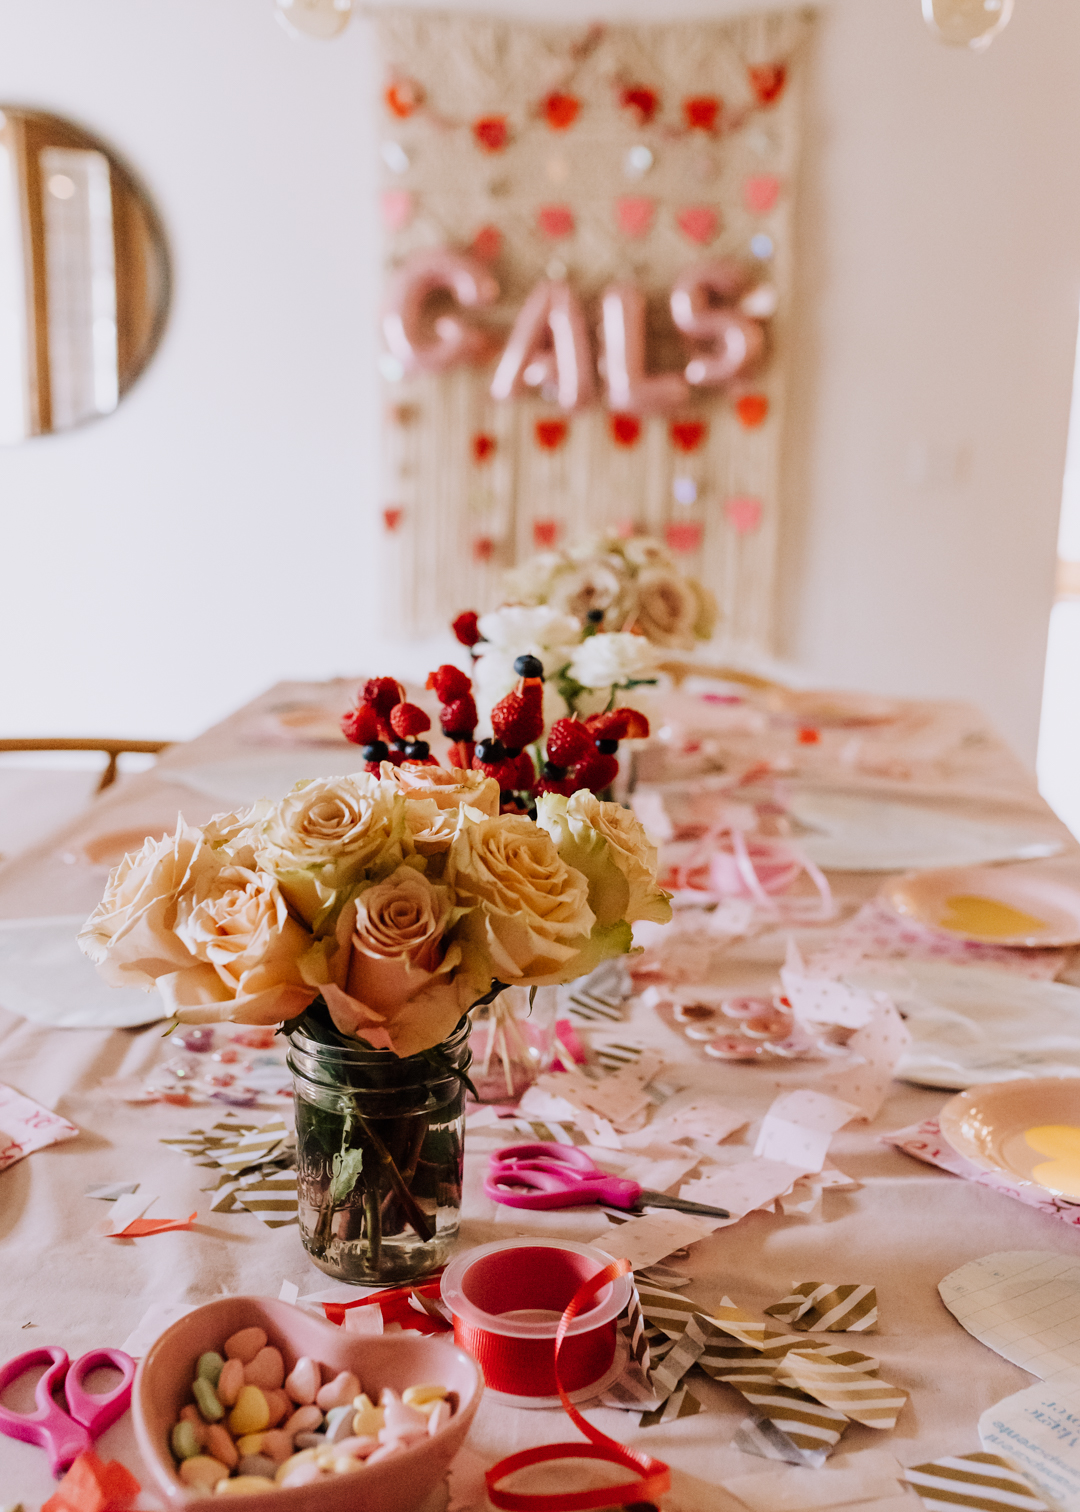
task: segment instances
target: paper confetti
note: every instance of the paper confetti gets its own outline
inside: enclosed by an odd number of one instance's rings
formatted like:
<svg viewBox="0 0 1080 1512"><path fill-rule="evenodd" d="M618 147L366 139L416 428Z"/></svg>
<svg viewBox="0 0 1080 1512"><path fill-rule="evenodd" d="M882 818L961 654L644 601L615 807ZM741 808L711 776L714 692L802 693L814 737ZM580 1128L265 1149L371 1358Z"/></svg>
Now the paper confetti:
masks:
<svg viewBox="0 0 1080 1512"><path fill-rule="evenodd" d="M743 1452L754 1454L766 1459L779 1461L802 1468L816 1468L824 1465L829 1453L829 1449L802 1450L764 1415L755 1415L744 1420L737 1429L732 1441L733 1446Z"/></svg>
<svg viewBox="0 0 1080 1512"><path fill-rule="evenodd" d="M774 1100L763 1121L754 1150L755 1156L800 1167L803 1172L814 1172L822 1170L833 1133L861 1114L859 1107L817 1091L799 1089L781 1095Z"/></svg>
<svg viewBox="0 0 1080 1512"><path fill-rule="evenodd" d="M956 1507L969 1507L986 1512L1049 1512L1046 1504L1037 1496L1024 1478L1008 1461L997 1455L984 1452L955 1457L946 1457L906 1469L905 1478L915 1489L929 1512L955 1512Z"/></svg>
<svg viewBox="0 0 1080 1512"><path fill-rule="evenodd" d="M197 1215L194 1211L186 1218L159 1217L152 1219L143 1216L157 1199L156 1194L143 1192L121 1196L115 1202L109 1217L95 1227L94 1232L103 1237L122 1238L137 1238L174 1230L189 1229L194 1222Z"/></svg>
<svg viewBox="0 0 1080 1512"><path fill-rule="evenodd" d="M297 1303L299 1295L299 1287L294 1283L286 1279L282 1281L279 1293L279 1300L294 1305Z"/></svg>
<svg viewBox="0 0 1080 1512"><path fill-rule="evenodd" d="M702 1403L687 1387L681 1387L670 1395L662 1406L642 1414L639 1426L644 1427L654 1426L697 1414L702 1410Z"/></svg>
<svg viewBox="0 0 1080 1512"><path fill-rule="evenodd" d="M789 940L787 960L780 973L784 991L797 1018L807 1024L830 1024L857 1030L871 1021L877 1001L884 996L852 989L842 982L826 976L809 974L806 970L795 940Z"/></svg>
<svg viewBox="0 0 1080 1512"><path fill-rule="evenodd" d="M36 1150L78 1137L80 1130L67 1120L5 1084L0 1083L0 1172L6 1169Z"/></svg>
<svg viewBox="0 0 1080 1512"><path fill-rule="evenodd" d="M818 1089L856 1105L867 1119L875 1118L890 1089L894 1071L911 1039L909 1032L892 1002L885 999L875 1003L874 1013L868 1023L853 1034L846 1046L853 1061L845 1062L815 1080Z"/></svg>
<svg viewBox="0 0 1080 1512"><path fill-rule="evenodd" d="M583 1023L614 1022L624 1019L624 1007L630 996L632 990L628 972L621 962L613 960L605 963L587 976L573 983L569 999L569 1016Z"/></svg>
<svg viewBox="0 0 1080 1512"><path fill-rule="evenodd" d="M750 1212L769 1204L790 1190L798 1179L807 1173L804 1167L759 1157L754 1157L732 1165L711 1168L706 1175L683 1184L678 1191L681 1199L725 1209L733 1216L723 1223L735 1221Z"/></svg>
<svg viewBox="0 0 1080 1512"><path fill-rule="evenodd" d="M123 1196L132 1194L138 1189L139 1183L135 1182L116 1182L93 1185L85 1189L85 1196L106 1201L115 1201Z"/></svg>
<svg viewBox="0 0 1080 1512"><path fill-rule="evenodd" d="M249 1211L271 1228L299 1222L295 1154L291 1136L282 1118L278 1116L259 1128L226 1118L208 1131L196 1129L187 1136L160 1141L186 1153L199 1165L220 1167L221 1171L210 1210L214 1212Z"/></svg>
<svg viewBox="0 0 1080 1512"><path fill-rule="evenodd" d="M792 1349L777 1366L777 1379L796 1386L822 1403L869 1427L877 1429L892 1429L907 1398L906 1392L881 1380L819 1355Z"/></svg>
<svg viewBox="0 0 1080 1512"><path fill-rule="evenodd" d="M713 1144L718 1144L748 1124L748 1118L717 1103L700 1101L694 1101L670 1113L660 1112L645 1129L625 1136L622 1142L625 1148L638 1148L654 1142L676 1143L682 1140L700 1140Z"/></svg>
<svg viewBox="0 0 1080 1512"><path fill-rule="evenodd" d="M651 1214L628 1221L610 1234L604 1234L602 1248L615 1259L626 1258L635 1270L652 1264L679 1249L705 1237L724 1221L672 1212Z"/></svg>
<svg viewBox="0 0 1080 1512"><path fill-rule="evenodd" d="M793 1285L791 1294L765 1309L765 1313L802 1331L825 1332L872 1332L877 1330L878 1317L876 1291L874 1287L862 1285L840 1285L808 1281Z"/></svg>

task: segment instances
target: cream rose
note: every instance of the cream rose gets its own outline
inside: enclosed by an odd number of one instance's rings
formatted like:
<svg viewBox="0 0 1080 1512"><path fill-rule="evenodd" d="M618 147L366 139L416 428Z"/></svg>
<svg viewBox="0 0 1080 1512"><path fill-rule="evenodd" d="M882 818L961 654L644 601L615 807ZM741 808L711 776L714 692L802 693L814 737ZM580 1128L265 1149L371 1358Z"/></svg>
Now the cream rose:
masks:
<svg viewBox="0 0 1080 1512"><path fill-rule="evenodd" d="M666 924L672 917L670 901L656 883L657 851L637 818L621 805L602 801L589 791L581 788L569 798L555 794L543 794L537 804L537 824L550 835L562 860L587 878L589 903L601 926L645 920Z"/></svg>
<svg viewBox="0 0 1080 1512"><path fill-rule="evenodd" d="M256 856L259 866L275 874L288 905L307 923L320 931L333 921L349 893L359 881L388 875L402 860L401 844L404 831L404 800L396 791L365 773L304 782L273 807L262 823Z"/></svg>
<svg viewBox="0 0 1080 1512"><path fill-rule="evenodd" d="M317 989L303 982L299 962L311 944L311 935L290 915L274 877L242 866L227 864L200 876L193 887L176 900L175 938L187 949L188 961L182 969L159 977L157 984L170 1011L182 1022L199 1023L229 1020L242 1023L273 1024L300 1014L317 995Z"/></svg>
<svg viewBox="0 0 1080 1512"><path fill-rule="evenodd" d="M596 689L627 685L632 682L652 680L657 677L657 656L654 648L643 635L615 632L598 634L589 638L576 648L567 674L583 687Z"/></svg>
<svg viewBox="0 0 1080 1512"><path fill-rule="evenodd" d="M694 627L694 633L698 639L706 640L710 639L720 618L719 604L710 589L695 579L687 579L697 599L698 609Z"/></svg>
<svg viewBox="0 0 1080 1512"><path fill-rule="evenodd" d="M573 966L585 946L595 919L587 901L586 879L563 864L549 836L524 817L508 816L463 823L449 851L445 876L458 905L467 911L453 933L462 944L475 985L484 992L492 976L508 984L535 985L570 980L579 973Z"/></svg>
<svg viewBox="0 0 1080 1512"><path fill-rule="evenodd" d="M453 809L464 803L492 817L499 813L500 793L498 782L477 771L431 766L396 767L387 760L381 764L382 781L398 790L406 800L432 800L439 809ZM406 808L406 821L410 814Z"/></svg>
<svg viewBox="0 0 1080 1512"><path fill-rule="evenodd" d="M255 866L255 851L262 823L272 810L273 805L269 799L260 799L243 812L214 815L201 829L205 840L212 848L225 850L237 865Z"/></svg>
<svg viewBox="0 0 1080 1512"><path fill-rule="evenodd" d="M640 569L658 566L674 568L674 559L668 548L658 538L646 536L631 536L619 542L617 548L631 566Z"/></svg>
<svg viewBox="0 0 1080 1512"><path fill-rule="evenodd" d="M581 622L587 622L591 614L600 616L598 623L610 624L617 629L625 618L627 569L618 557L590 558L555 577L548 595L548 602L554 607L574 616Z"/></svg>
<svg viewBox="0 0 1080 1512"><path fill-rule="evenodd" d="M637 627L647 639L659 646L687 649L693 646L701 607L695 585L674 568L656 566L642 569L637 578Z"/></svg>

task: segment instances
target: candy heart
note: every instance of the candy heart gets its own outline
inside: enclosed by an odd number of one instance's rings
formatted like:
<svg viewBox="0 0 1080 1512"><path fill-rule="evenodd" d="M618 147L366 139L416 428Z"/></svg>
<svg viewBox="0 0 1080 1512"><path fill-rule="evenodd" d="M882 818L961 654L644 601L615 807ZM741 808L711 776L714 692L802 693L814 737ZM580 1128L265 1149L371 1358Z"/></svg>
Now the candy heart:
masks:
<svg viewBox="0 0 1080 1512"><path fill-rule="evenodd" d="M760 500L746 496L735 496L728 500L725 507L726 516L733 529L741 534L750 533L758 528L762 515L762 506Z"/></svg>
<svg viewBox="0 0 1080 1512"><path fill-rule="evenodd" d="M566 130L573 124L580 110L580 103L574 96L555 92L548 96L544 104L544 113L549 127L554 130Z"/></svg>
<svg viewBox="0 0 1080 1512"><path fill-rule="evenodd" d="M313 1431L323 1422L323 1412L313 1404L308 1404L299 1407L284 1423L282 1431L294 1438L298 1433Z"/></svg>
<svg viewBox="0 0 1080 1512"><path fill-rule="evenodd" d="M227 1360L238 1360L244 1365L248 1364L268 1343L267 1335L263 1329L256 1327L252 1327L238 1331L225 1341L224 1349Z"/></svg>
<svg viewBox="0 0 1080 1512"><path fill-rule="evenodd" d="M764 214L773 208L779 195L780 183L775 175L757 175L749 177L745 180L743 188L745 205L754 213Z"/></svg>
<svg viewBox="0 0 1080 1512"><path fill-rule="evenodd" d="M238 1452L231 1436L225 1428L219 1424L212 1424L207 1427L205 1448L210 1456L226 1465L230 1469L234 1469L238 1461Z"/></svg>
<svg viewBox="0 0 1080 1512"><path fill-rule="evenodd" d="M537 218L540 231L550 239L558 239L568 236L573 232L575 224L573 213L569 207L564 205L548 205L540 208Z"/></svg>
<svg viewBox="0 0 1080 1512"><path fill-rule="evenodd" d="M667 527L665 533L666 542L673 551L684 553L691 553L697 550L701 543L702 533L702 526L695 522L672 522Z"/></svg>
<svg viewBox="0 0 1080 1512"><path fill-rule="evenodd" d="M255 1358L246 1364L244 1370L244 1382L266 1389L277 1389L282 1386L285 1374L284 1361L280 1351L274 1347L268 1345L259 1351Z"/></svg>
<svg viewBox="0 0 1080 1512"><path fill-rule="evenodd" d="M622 107L634 111L640 123L645 124L652 120L660 103L658 94L646 86L638 84L625 87L620 94L620 103Z"/></svg>
<svg viewBox="0 0 1080 1512"><path fill-rule="evenodd" d="M383 191L380 202L383 222L390 230L400 230L407 226L413 215L413 198L409 191L400 189Z"/></svg>
<svg viewBox="0 0 1080 1512"><path fill-rule="evenodd" d="M384 1427L379 1432L380 1443L385 1443L392 1437L404 1438L410 1435L427 1433L427 1418L414 1408L404 1403L393 1389L385 1388L380 1399L384 1415Z"/></svg>
<svg viewBox="0 0 1080 1512"><path fill-rule="evenodd" d="M653 217L655 205L653 200L645 197L627 196L616 200L616 212L620 229L628 236L642 236L649 230Z"/></svg>
<svg viewBox="0 0 1080 1512"><path fill-rule="evenodd" d="M316 1403L325 1413L334 1408L350 1404L361 1391L360 1382L351 1371L343 1371L316 1393Z"/></svg>
<svg viewBox="0 0 1080 1512"><path fill-rule="evenodd" d="M449 1422L452 1415L452 1410L449 1402L445 1400L440 1400L430 1414L428 1420L428 1430L430 1435L435 1435Z"/></svg>
<svg viewBox="0 0 1080 1512"><path fill-rule="evenodd" d="M226 1363L219 1377L216 1393L219 1401L225 1406L230 1407L234 1405L244 1383L244 1365L240 1359L230 1359Z"/></svg>
<svg viewBox="0 0 1080 1512"><path fill-rule="evenodd" d="M283 1389L262 1388L267 1401L270 1414L268 1426L273 1429L277 1427L292 1413L293 1403Z"/></svg>
<svg viewBox="0 0 1080 1512"><path fill-rule="evenodd" d="M690 129L712 131L717 123L722 106L721 100L714 96L696 96L683 99L683 113L686 124Z"/></svg>
<svg viewBox="0 0 1080 1512"><path fill-rule="evenodd" d="M683 209L676 218L678 227L688 239L702 245L708 244L714 239L719 229L719 215L710 207L698 206Z"/></svg>
<svg viewBox="0 0 1080 1512"><path fill-rule="evenodd" d="M473 123L472 130L477 143L486 151L494 153L504 149L509 139L509 134L505 117L499 116L479 118Z"/></svg>
<svg viewBox="0 0 1080 1512"><path fill-rule="evenodd" d="M319 1364L309 1357L300 1357L285 1382L285 1389L290 1398L299 1405L313 1404L321 1384L321 1372Z"/></svg>

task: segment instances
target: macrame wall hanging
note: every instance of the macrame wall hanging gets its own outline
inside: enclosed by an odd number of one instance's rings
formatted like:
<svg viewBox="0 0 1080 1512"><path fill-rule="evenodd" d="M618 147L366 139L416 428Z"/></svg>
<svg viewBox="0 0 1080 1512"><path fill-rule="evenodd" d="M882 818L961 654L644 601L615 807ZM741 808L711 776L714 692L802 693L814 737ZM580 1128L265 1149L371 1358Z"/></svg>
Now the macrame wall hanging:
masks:
<svg viewBox="0 0 1080 1512"><path fill-rule="evenodd" d="M386 383L382 525L387 583L399 623L420 633L443 627L458 609L499 603L502 570L538 550L563 546L600 527L662 536L682 564L717 594L727 643L769 648L779 519L778 476L792 264L791 221L800 129L801 58L811 14L802 10L654 26L539 26L468 15L391 11L377 17L385 71L381 105L386 284L382 367Z"/></svg>

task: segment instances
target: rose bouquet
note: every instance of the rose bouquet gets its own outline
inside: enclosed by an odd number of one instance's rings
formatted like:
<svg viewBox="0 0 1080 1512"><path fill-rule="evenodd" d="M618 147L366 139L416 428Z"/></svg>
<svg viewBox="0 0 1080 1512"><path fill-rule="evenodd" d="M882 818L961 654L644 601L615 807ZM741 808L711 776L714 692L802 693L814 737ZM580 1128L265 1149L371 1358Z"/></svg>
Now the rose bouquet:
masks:
<svg viewBox="0 0 1080 1512"><path fill-rule="evenodd" d="M310 1058L322 1047L348 1083L308 1117L317 1153L300 1169L302 1222L306 1179L311 1222L305 1238L317 1259L329 1261L339 1214L359 1204L358 1222L370 1264L386 1237L408 1226L425 1242L433 1237L433 1212L450 1203L435 1176L425 1214L425 1144L432 1109L403 1121L400 1102L380 1120L365 1115L355 1068L370 1080L375 1051L391 1062L415 1061L415 1085L451 1085L459 1102L468 1062L442 1051L472 1006L495 999L505 986L532 988L568 982L630 948L633 921L670 917L667 897L656 884L656 852L629 811L599 800L586 786L570 792L567 774L516 789L522 756L479 749L460 767L440 767L419 735L427 718L390 679L373 679L346 724L365 745L363 772L301 783L285 797L193 827L181 819L173 835L146 844L111 873L104 897L78 937L81 947L113 985L157 987L170 1014L179 1022L281 1023ZM470 754L459 693L447 706L459 723L454 756ZM588 772L590 754L602 757L588 728L574 722L585 755L575 766ZM460 1128L456 1155L426 1165L460 1169ZM400 1068L386 1074L402 1086Z"/></svg>

